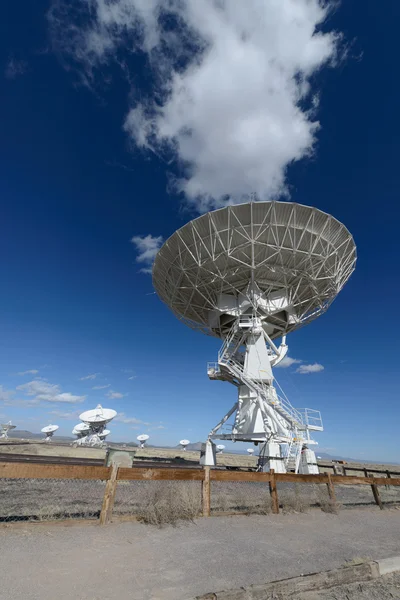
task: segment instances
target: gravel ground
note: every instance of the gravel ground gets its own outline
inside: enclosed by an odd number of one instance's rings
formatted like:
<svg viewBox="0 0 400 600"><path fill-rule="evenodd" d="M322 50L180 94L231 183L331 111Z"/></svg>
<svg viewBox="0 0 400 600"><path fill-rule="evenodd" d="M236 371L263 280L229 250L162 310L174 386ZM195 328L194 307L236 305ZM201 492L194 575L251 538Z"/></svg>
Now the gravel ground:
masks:
<svg viewBox="0 0 400 600"><path fill-rule="evenodd" d="M135 522L120 522L101 528L94 522L71 522L67 525L54 523L20 523L0 526L0 546L1 600L53 600L56 594L58 600L164 600L186 600L207 592L250 585L338 567L355 557L384 558L400 554L400 510L394 509L382 510L371 508L341 511L338 517L315 510L307 514L220 517L198 520L194 523L173 528L158 529Z"/></svg>

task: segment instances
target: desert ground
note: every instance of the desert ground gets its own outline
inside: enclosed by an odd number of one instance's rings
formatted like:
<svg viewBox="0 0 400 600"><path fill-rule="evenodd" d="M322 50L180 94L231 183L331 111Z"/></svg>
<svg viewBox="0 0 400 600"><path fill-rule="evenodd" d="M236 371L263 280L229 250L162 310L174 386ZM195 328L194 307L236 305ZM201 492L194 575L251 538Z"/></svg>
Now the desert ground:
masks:
<svg viewBox="0 0 400 600"><path fill-rule="evenodd" d="M305 514L285 514L265 516L240 516L199 519L183 526L158 528L135 522L114 523L100 528L96 522L76 521L68 523L20 523L0 526L0 545L8 551L0 553L1 600L53 600L55 592L59 600L115 600L188 600L200 594L275 580L339 567L356 557L377 559L400 555L400 512L396 509L381 511L377 508L359 508L334 515L316 511Z"/></svg>

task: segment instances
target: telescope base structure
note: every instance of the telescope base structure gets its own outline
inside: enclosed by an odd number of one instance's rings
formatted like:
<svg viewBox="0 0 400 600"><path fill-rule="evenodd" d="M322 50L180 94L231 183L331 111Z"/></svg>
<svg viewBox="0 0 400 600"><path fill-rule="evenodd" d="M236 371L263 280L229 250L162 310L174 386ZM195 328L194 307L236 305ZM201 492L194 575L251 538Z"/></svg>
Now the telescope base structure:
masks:
<svg viewBox="0 0 400 600"><path fill-rule="evenodd" d="M107 444L104 441L99 435L98 433L91 433L78 439L74 441L73 445L76 447L77 446L100 447L106 447Z"/></svg>
<svg viewBox="0 0 400 600"><path fill-rule="evenodd" d="M208 368L209 379L227 381L236 386L238 390L238 400L209 434L209 440L215 439L250 442L261 446L259 457L258 469L264 471L275 470L278 474L290 471L305 473L318 473L315 454L307 445L316 443L310 438L310 431L322 431L323 427L319 411L309 409L297 410L292 406L287 398L279 396L273 384L272 366L277 364L287 355L287 346L284 336L281 345L278 349L266 333L261 321L256 315L241 315L235 321L220 350L217 363L209 363ZM234 420L228 433L222 433L231 416Z"/></svg>
<svg viewBox="0 0 400 600"><path fill-rule="evenodd" d="M261 471L267 472L273 469L277 473L286 473L286 467L284 462L284 458L281 454L281 449L279 444L273 441L268 443L264 443L260 451L258 463L258 470Z"/></svg>
<svg viewBox="0 0 400 600"><path fill-rule="evenodd" d="M303 448L301 456L300 464L299 469L299 473L304 474L312 474L319 475L319 470L316 457L315 452L307 448Z"/></svg>
<svg viewBox="0 0 400 600"><path fill-rule="evenodd" d="M217 463L216 458L216 447L212 440L208 439L206 443L202 444L200 458L200 464L204 466L216 466Z"/></svg>

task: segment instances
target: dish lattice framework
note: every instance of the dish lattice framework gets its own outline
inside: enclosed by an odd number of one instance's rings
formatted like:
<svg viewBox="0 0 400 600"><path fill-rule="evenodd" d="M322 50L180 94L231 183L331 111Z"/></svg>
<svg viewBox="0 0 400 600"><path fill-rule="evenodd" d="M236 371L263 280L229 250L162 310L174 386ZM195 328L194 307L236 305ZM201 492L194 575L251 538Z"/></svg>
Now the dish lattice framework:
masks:
<svg viewBox="0 0 400 600"><path fill-rule="evenodd" d="M315 208L294 203L273 201L229 206L203 215L191 221L175 232L165 243L156 256L153 271L153 284L159 297L168 305L177 317L191 327L209 335L225 337L232 324L221 306L221 299L228 295L247 299L258 313L260 305L255 306L254 293L268 309L264 315L269 324L269 334L272 339L297 329L325 312L354 270L356 258L356 248L352 237L347 228L333 217Z"/></svg>

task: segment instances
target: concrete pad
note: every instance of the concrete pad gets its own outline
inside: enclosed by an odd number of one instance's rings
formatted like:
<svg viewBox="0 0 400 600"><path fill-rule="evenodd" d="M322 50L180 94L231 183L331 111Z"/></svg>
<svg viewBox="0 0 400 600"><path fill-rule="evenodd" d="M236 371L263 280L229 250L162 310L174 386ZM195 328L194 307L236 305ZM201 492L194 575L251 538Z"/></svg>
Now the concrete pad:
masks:
<svg viewBox="0 0 400 600"><path fill-rule="evenodd" d="M380 575L385 575L396 571L400 571L400 556L392 557L376 561L379 567Z"/></svg>

